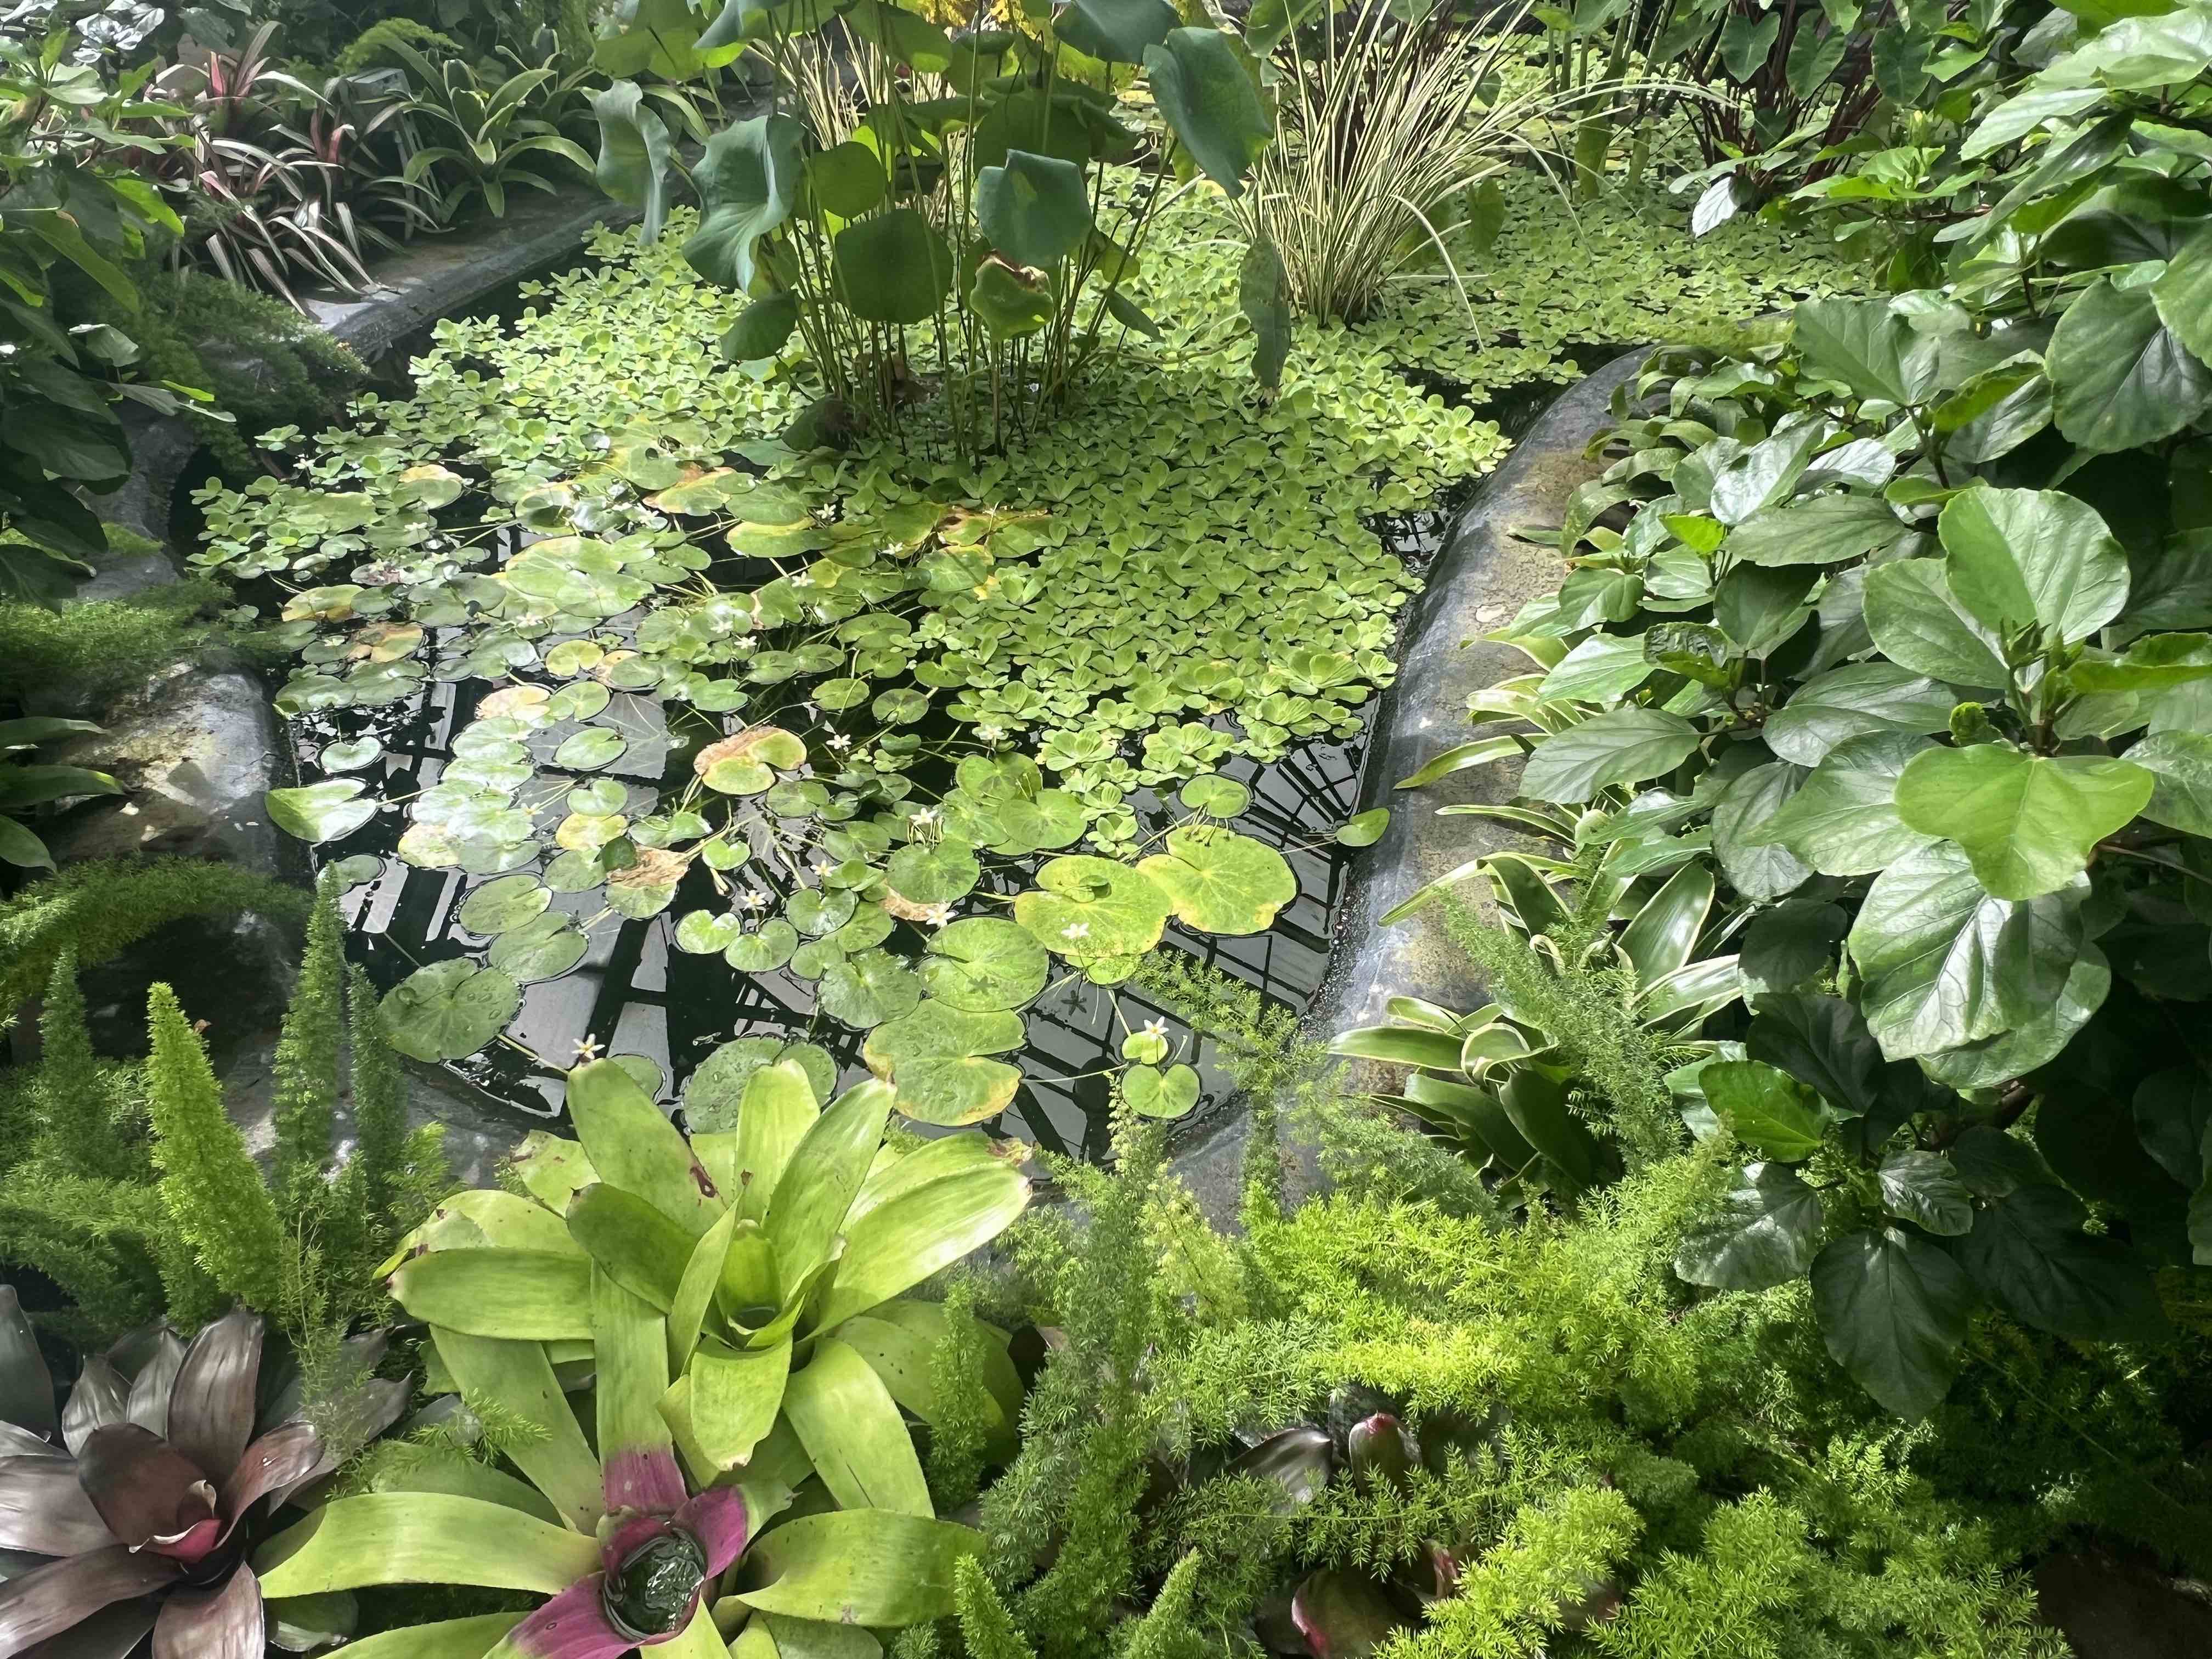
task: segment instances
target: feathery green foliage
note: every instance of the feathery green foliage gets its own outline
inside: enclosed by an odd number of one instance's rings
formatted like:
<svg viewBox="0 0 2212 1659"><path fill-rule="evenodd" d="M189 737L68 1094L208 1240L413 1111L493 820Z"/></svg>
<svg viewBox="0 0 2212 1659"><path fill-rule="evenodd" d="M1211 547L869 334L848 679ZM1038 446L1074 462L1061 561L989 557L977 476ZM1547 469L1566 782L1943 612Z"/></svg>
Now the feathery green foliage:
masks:
<svg viewBox="0 0 2212 1659"><path fill-rule="evenodd" d="M129 1140L122 1134L140 1089L134 1067L103 1065L94 1054L83 999L77 985L76 952L64 949L49 978L40 1018L40 1061L30 1087L35 1091L40 1132L35 1156L89 1176L125 1179L143 1176L143 1157L132 1157Z"/></svg>
<svg viewBox="0 0 2212 1659"><path fill-rule="evenodd" d="M61 951L74 947L80 966L95 965L172 921L191 915L223 915L247 909L274 919L290 920L301 915L306 901L295 888L237 866L178 857L142 860L99 860L71 865L0 903L0 1031L12 1024L17 1007L43 988Z"/></svg>
<svg viewBox="0 0 2212 1659"><path fill-rule="evenodd" d="M167 986L156 984L149 995L149 1056L147 1064L148 1091L162 1195L176 1223L217 1284L252 1308L272 1310L283 1303L283 1267L289 1247L274 1203L237 1128L229 1119L205 1051Z"/></svg>
<svg viewBox="0 0 2212 1659"><path fill-rule="evenodd" d="M331 1158L333 1123L338 1101L343 1019L342 997L345 971L335 872L325 871L309 915L303 955L274 1057L275 1188L280 1212L292 1228L312 1223L326 1194L323 1175Z"/></svg>
<svg viewBox="0 0 2212 1659"><path fill-rule="evenodd" d="M125 599L66 603L58 612L27 602L0 602L0 690L62 686L96 700L193 655L210 632L201 617L226 597L222 585L204 578L190 578L155 587ZM119 526L109 526L111 548L124 537Z"/></svg>
<svg viewBox="0 0 2212 1659"><path fill-rule="evenodd" d="M989 1340L975 1314L979 1289L975 1277L964 1274L951 1280L944 1300L945 1331L933 1349L930 1359L932 1388L940 1403L940 1415L933 1422L928 1450L927 1474L933 1497L939 1513L951 1513L976 1497L985 1464L990 1427L982 1407L989 1396L982 1367L981 1345Z"/></svg>
<svg viewBox="0 0 2212 1659"><path fill-rule="evenodd" d="M1024 1639L986 1573L972 1556L962 1559L956 1568L955 1596L962 1636L969 1659L1037 1659L1034 1649Z"/></svg>

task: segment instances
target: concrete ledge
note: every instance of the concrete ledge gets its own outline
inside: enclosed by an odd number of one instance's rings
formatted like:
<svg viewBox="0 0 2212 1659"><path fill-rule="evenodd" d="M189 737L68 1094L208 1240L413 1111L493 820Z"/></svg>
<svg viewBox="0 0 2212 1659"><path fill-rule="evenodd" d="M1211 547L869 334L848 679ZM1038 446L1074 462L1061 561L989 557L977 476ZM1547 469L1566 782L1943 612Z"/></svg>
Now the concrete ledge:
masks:
<svg viewBox="0 0 2212 1659"><path fill-rule="evenodd" d="M1650 354L1642 348L1627 353L1564 391L1518 441L1508 459L1458 516L1401 627L1396 679L1380 698L1363 766L1358 811L1388 805L1393 813L1385 835L1353 861L1325 978L1303 1018L1306 1035L1320 1042L1350 1027L1383 1023L1389 997L1406 994L1465 1011L1485 1000L1480 975L1445 934L1440 912L1426 909L1387 927L1380 919L1426 884L1485 854L1528 844L1504 826L1476 817L1437 817L1442 805L1511 799L1519 768L1498 763L1454 774L1419 791L1399 792L1395 785L1446 750L1473 739L1467 708L1472 693L1528 670L1519 653L1479 640L1529 601L1558 588L1566 569L1557 550L1515 538L1516 526L1558 525L1571 492L1605 467L1583 452L1607 415L1613 389L1633 380ZM1231 1111L1206 1138L1179 1155L1174 1168L1217 1225L1234 1222L1249 1118ZM1286 1176L1295 1194L1320 1183L1314 1152L1281 1125ZM1341 1085L1354 1091L1382 1088L1387 1072L1367 1061L1339 1062Z"/></svg>

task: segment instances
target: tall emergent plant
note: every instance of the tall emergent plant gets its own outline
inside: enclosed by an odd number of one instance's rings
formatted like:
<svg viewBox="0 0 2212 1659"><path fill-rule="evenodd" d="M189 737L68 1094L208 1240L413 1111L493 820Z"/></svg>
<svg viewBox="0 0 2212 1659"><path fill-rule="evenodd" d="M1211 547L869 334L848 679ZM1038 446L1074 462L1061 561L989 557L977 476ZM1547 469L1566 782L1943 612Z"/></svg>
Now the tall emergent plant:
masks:
<svg viewBox="0 0 2212 1659"><path fill-rule="evenodd" d="M719 1656L718 1622L757 1614L804 1644L809 1624L900 1626L949 1613L954 1566L977 1547L967 1529L937 1518L905 1418L984 1422L1009 1442L1021 1387L1001 1346L988 1354L972 1400L949 1399L927 1360L945 1330L945 1310L903 1293L998 1235L1028 1204L1029 1183L981 1135L952 1135L906 1151L884 1143L894 1089L871 1080L823 1104L806 1065L795 1057L758 1065L745 1082L736 1128L686 1139L615 1060L593 1061L568 1074L568 1101L579 1142L534 1134L513 1167L524 1191L466 1193L445 1207L386 1264L402 1307L429 1325L443 1378L478 1416L522 1425L506 1453L530 1486L494 1468L402 1468L310 1517L256 1559L270 1594L311 1595L382 1583L460 1582L550 1595L537 1612L392 1632L358 1648L372 1659L476 1636L497 1654L609 1659L643 1644ZM591 1361L597 1434L589 1443L562 1394L554 1356Z"/></svg>
<svg viewBox="0 0 2212 1659"><path fill-rule="evenodd" d="M701 276L755 297L725 340L726 355L743 362L775 358L796 334L823 396L799 425L809 441L895 426L933 372L951 447L965 453L1000 443L1067 398L1085 368L1121 328L1158 332L1121 289L1174 180L1205 173L1234 197L1271 134L1249 56L1230 33L1183 24L1167 0L1087 0L952 38L924 17L884 0L730 2L705 29L681 0L642 5L629 33L601 46L601 64L680 80L714 74L750 46L776 70L775 107L716 134L693 173L703 216L684 253ZM670 131L635 82L621 81L595 100L603 133L597 175L612 195L643 206L648 239L661 228L675 160ZM857 58L866 76L849 134L823 131L822 99L800 100L794 89L820 79L818 54L841 36L870 49ZM1130 125L1110 86L1140 65L1164 133Z"/></svg>

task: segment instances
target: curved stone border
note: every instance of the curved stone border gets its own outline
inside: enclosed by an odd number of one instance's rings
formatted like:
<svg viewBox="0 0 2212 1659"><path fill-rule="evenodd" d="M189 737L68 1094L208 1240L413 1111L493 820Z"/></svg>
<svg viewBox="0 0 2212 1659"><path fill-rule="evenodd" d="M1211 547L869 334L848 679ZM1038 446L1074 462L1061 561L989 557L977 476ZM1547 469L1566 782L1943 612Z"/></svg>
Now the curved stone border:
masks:
<svg viewBox="0 0 2212 1659"><path fill-rule="evenodd" d="M1583 453L1592 435L1607 422L1613 389L1633 380L1650 353L1637 348L1572 385L1554 399L1456 519L1400 630L1397 676L1380 700L1363 764L1358 809L1391 808L1386 833L1353 861L1324 981L1304 1016L1304 1030L1317 1042L1350 1027L1382 1023L1389 997L1406 994L1464 1011L1483 1002L1481 978L1445 934L1440 912L1427 908L1388 927L1380 919L1423 885L1482 855L1522 844L1510 829L1478 817L1437 817L1439 806L1510 799L1519 769L1493 764L1455 774L1417 792L1397 792L1395 785L1446 750L1471 739L1467 702L1473 692L1528 669L1525 657L1479 636L1507 621L1528 601L1557 589L1565 570L1556 549L1515 538L1516 526L1559 524L1572 490L1605 467ZM1175 1169L1218 1224L1234 1220L1249 1118L1230 1112L1208 1137L1176 1158ZM1291 1185L1310 1188L1319 1179L1312 1152L1285 1124L1280 1129ZM1338 1073L1346 1088L1381 1087L1370 1062L1345 1061Z"/></svg>

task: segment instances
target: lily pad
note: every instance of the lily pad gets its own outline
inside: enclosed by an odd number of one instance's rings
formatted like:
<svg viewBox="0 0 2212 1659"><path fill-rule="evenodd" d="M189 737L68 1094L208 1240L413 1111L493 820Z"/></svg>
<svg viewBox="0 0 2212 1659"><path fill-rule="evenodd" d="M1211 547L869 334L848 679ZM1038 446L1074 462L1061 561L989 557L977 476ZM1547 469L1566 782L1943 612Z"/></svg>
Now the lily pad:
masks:
<svg viewBox="0 0 2212 1659"><path fill-rule="evenodd" d="M952 1008L975 1013L1019 1009L1042 992L1049 975L1049 957L1044 946L1019 923L998 917L975 917L954 921L933 937L917 969L930 997Z"/></svg>
<svg viewBox="0 0 2212 1659"><path fill-rule="evenodd" d="M1375 808L1349 818L1335 830L1334 838L1337 844L1349 848L1364 848L1374 844L1387 830L1390 817L1390 808Z"/></svg>
<svg viewBox="0 0 2212 1659"><path fill-rule="evenodd" d="M1018 1048L1025 1037L1024 1021L1011 1012L970 1013L933 1000L924 1000L908 1014L877 1026L863 1046L863 1057L872 1073L895 1084L896 1109L917 1121L947 1126L969 1125L998 1115L1010 1104L1022 1078L1018 1067L986 1057Z"/></svg>
<svg viewBox="0 0 2212 1659"><path fill-rule="evenodd" d="M1197 1102L1201 1081L1194 1067L1181 1064L1162 1070L1148 1064L1131 1066L1121 1079L1122 1093L1132 1110L1143 1116L1158 1119L1177 1118L1188 1113Z"/></svg>
<svg viewBox="0 0 2212 1659"><path fill-rule="evenodd" d="M473 890L460 907L457 918L463 927L481 936L505 933L539 916L551 903L552 891L533 876L516 874L499 877Z"/></svg>
<svg viewBox="0 0 2212 1659"><path fill-rule="evenodd" d="M545 707L550 720L588 720L605 710L612 697L606 685L592 680L585 680L562 688L554 694Z"/></svg>
<svg viewBox="0 0 2212 1659"><path fill-rule="evenodd" d="M1187 810L1216 819L1231 819L1249 808L1251 797L1248 787L1238 781L1213 774L1191 779L1180 791L1176 799Z"/></svg>
<svg viewBox="0 0 2212 1659"><path fill-rule="evenodd" d="M957 838L948 837L935 843L915 843L902 848L889 859L886 873L893 889L904 898L924 905L951 902L972 891L979 882L981 870L970 845Z"/></svg>
<svg viewBox="0 0 2212 1659"><path fill-rule="evenodd" d="M555 766L573 770L588 770L605 766L621 757L629 745L623 735L604 727L588 727L570 736L561 743L551 758Z"/></svg>
<svg viewBox="0 0 2212 1659"><path fill-rule="evenodd" d="M505 973L521 984L556 978L575 966L587 951L589 940L573 918L562 913L550 911L499 935L486 955L489 965Z"/></svg>
<svg viewBox="0 0 2212 1659"><path fill-rule="evenodd" d="M818 1104L826 1102L836 1088L837 1065L827 1051L815 1043L787 1042L777 1037L743 1037L720 1045L708 1054L687 1081L682 1099L688 1126L694 1134L735 1130L745 1091L753 1077L769 1066L787 1060L796 1062L805 1076Z"/></svg>
<svg viewBox="0 0 2212 1659"><path fill-rule="evenodd" d="M703 955L720 953L744 933L744 925L741 918L731 913L715 913L702 909L688 912L679 920L673 937L678 949L689 953Z"/></svg>
<svg viewBox="0 0 2212 1659"><path fill-rule="evenodd" d="M821 1010L849 1026L869 1029L915 1010L922 1000L922 987L915 975L887 952L878 949L865 951L829 969L821 980L818 999Z"/></svg>
<svg viewBox="0 0 2212 1659"><path fill-rule="evenodd" d="M780 969L788 963L800 939L798 932L790 923L778 917L767 921L756 932L732 941L724 949L724 960L732 968L749 972L767 972Z"/></svg>
<svg viewBox="0 0 2212 1659"><path fill-rule="evenodd" d="M316 757L316 764L327 772L346 772L358 770L370 764L384 754L385 747L380 739L373 735L325 744Z"/></svg>
<svg viewBox="0 0 2212 1659"><path fill-rule="evenodd" d="M465 957L431 963L403 981L382 1000L381 1011L392 1047L410 1057L426 1061L457 1060L473 1054L492 1040L512 1020L520 1006L520 990L514 979L503 970L480 968Z"/></svg>
<svg viewBox="0 0 2212 1659"><path fill-rule="evenodd" d="M374 798L362 798L366 784L358 779L328 780L305 787L269 790L264 799L271 822L286 833L311 843L340 839L362 827L374 817L381 802Z"/></svg>
<svg viewBox="0 0 2212 1659"><path fill-rule="evenodd" d="M1037 872L1037 890L1020 894L1015 902L1015 920L1049 951L1074 958L1140 954L1159 942L1170 907L1170 896L1140 869L1091 855L1070 855L1050 860Z"/></svg>
<svg viewBox="0 0 2212 1659"><path fill-rule="evenodd" d="M1168 833L1165 852L1143 860L1137 867L1170 896L1176 916L1189 927L1217 934L1237 935L1261 933L1272 924L1279 908L1297 896L1297 884L1289 865L1279 852L1252 838L1221 830L1188 825Z"/></svg>

